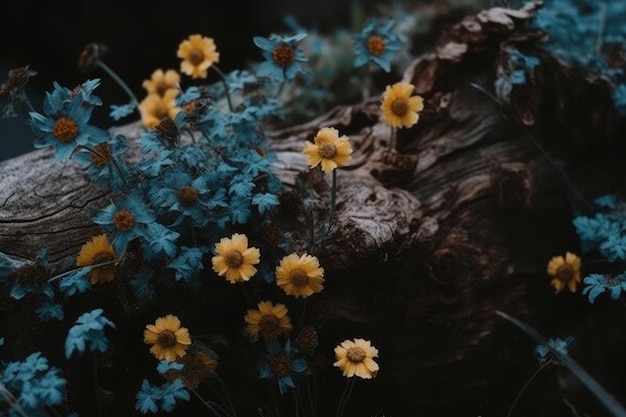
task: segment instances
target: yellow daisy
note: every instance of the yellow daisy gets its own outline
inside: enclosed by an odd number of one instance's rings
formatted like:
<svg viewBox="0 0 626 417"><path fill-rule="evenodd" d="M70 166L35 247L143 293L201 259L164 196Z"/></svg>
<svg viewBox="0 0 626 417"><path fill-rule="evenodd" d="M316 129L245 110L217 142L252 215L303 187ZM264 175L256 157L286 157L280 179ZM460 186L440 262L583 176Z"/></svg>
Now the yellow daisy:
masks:
<svg viewBox="0 0 626 417"><path fill-rule="evenodd" d="M294 253L282 258L275 272L277 285L284 290L286 294L305 298L310 296L323 290L324 274L324 269L320 267L318 259L314 256L309 255L305 253L301 257Z"/></svg>
<svg viewBox="0 0 626 417"><path fill-rule="evenodd" d="M266 340L272 340L283 334L288 333L292 328L291 319L288 315L288 310L285 305L280 303L275 305L270 301L262 301L258 303L258 310L254 309L248 310L244 318L247 325L246 331L252 340L258 340L259 336Z"/></svg>
<svg viewBox="0 0 626 417"><path fill-rule="evenodd" d="M579 284L581 283L581 258L575 254L568 251L565 256L556 256L552 257L547 266L547 274L552 277L551 285L554 287L556 294L560 293L566 286L572 292L576 292Z"/></svg>
<svg viewBox="0 0 626 417"><path fill-rule="evenodd" d="M85 266L94 265L111 261L114 261L117 257L116 251L112 245L108 240L106 234L102 234L93 237L82 246L77 256L76 265L80 267ZM88 274L88 278L92 284L103 283L112 281L116 277L117 271L117 267L114 263L101 266L92 269Z"/></svg>
<svg viewBox="0 0 626 417"><path fill-rule="evenodd" d="M372 359L378 357L378 351L375 347L371 345L371 342L360 338L356 338L352 340L346 340L334 348L336 360L333 365L342 370L344 376L350 378L355 375L361 378L370 379L376 376L380 366Z"/></svg>
<svg viewBox="0 0 626 417"><path fill-rule="evenodd" d="M179 91L180 75L177 71L170 69L164 72L162 69L157 69L151 74L151 78L143 81L142 86L149 94L157 94L162 97L168 90L173 89Z"/></svg>
<svg viewBox="0 0 626 417"><path fill-rule="evenodd" d="M216 254L212 259L213 270L221 276L225 276L227 280L233 284L240 282L247 281L256 274L257 270L253 265L260 263L260 253L259 249L252 247L248 248L248 239L246 235L236 233L230 238L222 238L219 242L215 244L215 250Z"/></svg>
<svg viewBox="0 0 626 417"><path fill-rule="evenodd" d="M146 128L151 129L155 127L160 123L162 119L167 118L174 119L180 108L176 106L175 99L179 92L178 90L170 89L165 92L163 96L153 93L147 95L141 102L139 106L143 124Z"/></svg>
<svg viewBox="0 0 626 417"><path fill-rule="evenodd" d="M214 63L219 62L219 54L216 50L216 46L213 39L208 37L204 37L199 34L189 35L189 38L181 42L177 51L177 56L183 60L180 67L181 72L186 74L194 78L206 78L209 67Z"/></svg>
<svg viewBox="0 0 626 417"><path fill-rule="evenodd" d="M386 123L395 128L410 127L416 124L419 119L419 114L424 108L422 96L417 95L411 96L415 87L411 84L406 82L399 82L387 87L383 94L381 107L383 119Z"/></svg>
<svg viewBox="0 0 626 417"><path fill-rule="evenodd" d="M306 155L310 168L314 168L321 163L322 170L329 173L338 167L349 165L353 151L347 136L343 136L339 137L338 130L331 127L325 127L320 129L314 139L314 143L306 140L305 146L302 152Z"/></svg>
<svg viewBox="0 0 626 417"><path fill-rule="evenodd" d="M173 361L179 358L184 357L191 342L190 334L187 328L181 327L181 323L177 316L169 314L164 317L157 318L155 324L148 324L144 333L144 343L152 345L150 352L159 360Z"/></svg>

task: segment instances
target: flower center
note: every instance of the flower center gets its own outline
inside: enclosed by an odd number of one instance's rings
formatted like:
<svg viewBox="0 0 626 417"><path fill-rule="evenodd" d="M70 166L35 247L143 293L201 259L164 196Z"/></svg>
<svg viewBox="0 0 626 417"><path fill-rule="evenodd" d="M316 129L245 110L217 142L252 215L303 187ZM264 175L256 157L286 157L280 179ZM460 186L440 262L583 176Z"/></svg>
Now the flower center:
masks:
<svg viewBox="0 0 626 417"><path fill-rule="evenodd" d="M99 252L94 255L93 257L93 261L92 261L94 265L107 262L113 261L116 257L111 253L107 251L102 251L104 252ZM100 267L98 268L106 268L111 266L109 265L104 265Z"/></svg>
<svg viewBox="0 0 626 417"><path fill-rule="evenodd" d="M288 375L291 370L291 360L285 356L281 355L273 359L272 364L273 373L278 377L282 377Z"/></svg>
<svg viewBox="0 0 626 417"><path fill-rule="evenodd" d="M293 63L295 59L295 53L293 48L287 44L280 44L273 50L272 54L272 58L277 65L281 67L287 67Z"/></svg>
<svg viewBox="0 0 626 417"><path fill-rule="evenodd" d="M406 100L402 99L397 99L395 100L394 100L391 106L391 111L397 116L403 116L407 113L409 108L407 103Z"/></svg>
<svg viewBox="0 0 626 417"><path fill-rule="evenodd" d="M111 146L107 143L100 143L94 147L95 152L90 153L90 155L93 165L100 169L104 167L110 158L111 152Z"/></svg>
<svg viewBox="0 0 626 417"><path fill-rule="evenodd" d="M336 156L337 150L335 145L331 143L321 143L318 148L318 152L320 157L326 159L331 159Z"/></svg>
<svg viewBox="0 0 626 417"><path fill-rule="evenodd" d="M189 54L188 59L194 66L196 66L200 64L204 61L205 57L203 52L200 50L195 48L191 50Z"/></svg>
<svg viewBox="0 0 626 417"><path fill-rule="evenodd" d="M236 268L240 267L243 263L243 256L240 251L234 250L230 250L229 252L224 255L225 262L228 267L231 268Z"/></svg>
<svg viewBox="0 0 626 417"><path fill-rule="evenodd" d="M300 269L296 269L290 272L290 280L292 284L296 287L303 287L307 285L309 279L307 274L303 271Z"/></svg>
<svg viewBox="0 0 626 417"><path fill-rule="evenodd" d="M157 340L157 343L161 346L166 348L173 347L176 343L176 336L172 331L168 330L164 330L159 333Z"/></svg>
<svg viewBox="0 0 626 417"><path fill-rule="evenodd" d="M134 223L134 215L130 211L126 210L120 210L115 213L113 220L113 225L119 230L124 232L129 230L133 227Z"/></svg>
<svg viewBox="0 0 626 417"><path fill-rule="evenodd" d="M53 135L59 142L63 143L67 143L73 140L77 136L78 132L78 126L74 120L66 117L62 117L57 119L53 127Z"/></svg>
<svg viewBox="0 0 626 417"><path fill-rule="evenodd" d="M350 347L347 353L347 357L351 362L355 363L359 363L363 361L365 359L366 355L364 351L361 347Z"/></svg>
<svg viewBox="0 0 626 417"><path fill-rule="evenodd" d="M170 87L166 82L161 82L157 84L156 89L157 94L161 95L162 97L165 93Z"/></svg>
<svg viewBox="0 0 626 417"><path fill-rule="evenodd" d="M267 315L262 317L259 323L261 333L267 336L272 336L276 333L279 328L279 319L275 316L271 315Z"/></svg>
<svg viewBox="0 0 626 417"><path fill-rule="evenodd" d="M367 41L367 48L370 54L376 56L380 56L385 50L386 46L385 41L381 36L377 35L372 35Z"/></svg>
<svg viewBox="0 0 626 417"><path fill-rule="evenodd" d="M178 193L178 199L183 206L190 206L197 202L198 197L198 193L193 187L189 186L183 186Z"/></svg>
<svg viewBox="0 0 626 417"><path fill-rule="evenodd" d="M567 264L564 264L559 267L556 274L558 278L558 279L564 282L569 282L574 276L574 269L571 265Z"/></svg>

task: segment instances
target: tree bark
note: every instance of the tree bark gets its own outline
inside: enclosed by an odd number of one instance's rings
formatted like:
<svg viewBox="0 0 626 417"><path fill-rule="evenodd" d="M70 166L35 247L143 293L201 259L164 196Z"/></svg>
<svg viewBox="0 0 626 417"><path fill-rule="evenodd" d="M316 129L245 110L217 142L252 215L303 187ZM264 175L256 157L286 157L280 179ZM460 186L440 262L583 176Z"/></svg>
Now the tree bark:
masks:
<svg viewBox="0 0 626 417"><path fill-rule="evenodd" d="M446 408L450 396L468 401L472 394L483 392L508 377L501 365L510 363L519 351L516 332L493 313L497 309L525 319L544 311L549 279L544 275L547 260L575 240L571 227L572 195L567 180L545 151L558 149L551 136L564 126L573 131L580 128L600 134L608 143L620 132L607 114L600 133L594 117L549 120L548 114L559 115L555 103L572 85L590 89L589 81L577 76L559 80L558 74L568 69L534 45L541 35L524 26L540 3L532 2L521 10L492 9L470 17L444 31L434 52L417 58L404 74L404 80L413 83L427 104L416 127L398 130L397 150L388 149L392 130L380 120L380 95L373 96L353 105L337 107L301 125L269 132L271 146L279 158L274 167L288 189L305 189L317 203L307 212L283 214L303 218L310 214L318 227L327 218L331 176L309 168L301 152L305 140L310 140L320 127L331 126L348 135L355 150L351 166L339 170L335 219L327 238L316 252L328 275L341 281L328 286L329 320L336 323L337 333L349 324L356 324L381 340L386 379L394 388L396 398L422 410ZM51 152L43 149L0 163L0 252L21 259L33 259L40 247L49 247L52 261L76 255L81 245L99 229L89 219L94 210L108 205L108 192L91 184L87 175L74 163L57 164ZM502 60L502 50L510 44L525 44L543 59L539 80L519 88L511 103L504 104L488 94ZM307 242L310 229L304 222L289 223L296 242ZM130 139L136 141L142 129L137 122L118 129ZM585 179L588 185L613 178L613 173L596 173ZM515 391L506 391L504 403L510 403ZM576 166L586 173L591 162ZM608 94L597 102L608 102ZM515 387L524 379L514 379Z"/></svg>

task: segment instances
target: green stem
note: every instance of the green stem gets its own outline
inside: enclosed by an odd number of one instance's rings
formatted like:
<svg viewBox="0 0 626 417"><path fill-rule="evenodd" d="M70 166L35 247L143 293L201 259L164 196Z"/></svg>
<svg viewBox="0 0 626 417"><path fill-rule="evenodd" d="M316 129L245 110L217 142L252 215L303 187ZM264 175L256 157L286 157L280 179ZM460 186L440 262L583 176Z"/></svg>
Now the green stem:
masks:
<svg viewBox="0 0 626 417"><path fill-rule="evenodd" d="M389 148L391 150L395 150L397 143L397 128L391 126L391 132Z"/></svg>
<svg viewBox="0 0 626 417"><path fill-rule="evenodd" d="M349 398L353 389L356 377L352 377L348 379L345 387L339 402L336 414L336 417L342 417L345 411L346 406Z"/></svg>
<svg viewBox="0 0 626 417"><path fill-rule="evenodd" d="M93 369L94 379L95 399L96 403L96 416L99 417L102 415L102 408L101 403L102 403L100 395L99 384L99 380L98 357L98 352L94 352L93 357L93 361L94 365Z"/></svg>
<svg viewBox="0 0 626 417"><path fill-rule="evenodd" d="M22 417L28 417L28 416L23 408L17 401L17 400L10 391L8 391L4 385L0 383L0 397L4 399L6 403L10 405L10 408Z"/></svg>
<svg viewBox="0 0 626 417"><path fill-rule="evenodd" d="M337 169L332 170L332 183L331 192L330 211L329 215L328 226L326 232L330 231L334 219L336 199L337 185Z"/></svg>
<svg viewBox="0 0 626 417"><path fill-rule="evenodd" d="M137 107L139 101L136 97L132 91L124 81L109 67L102 61L98 59L97 62L97 66L101 67L127 94L131 100L132 103Z"/></svg>
<svg viewBox="0 0 626 417"><path fill-rule="evenodd" d="M200 401L203 405L207 407L216 417L221 417L221 413L213 407L221 408L220 409L224 410L220 405L216 403L208 400L205 400L194 388L190 387L189 388Z"/></svg>
<svg viewBox="0 0 626 417"><path fill-rule="evenodd" d="M56 275L48 279L48 282L51 283L56 280L78 270L85 268L91 268L91 269L109 265L117 263L118 261L116 258L115 260L103 262L101 263L90 265L81 266L77 267Z"/></svg>
<svg viewBox="0 0 626 417"><path fill-rule="evenodd" d="M546 361L534 372L522 387L516 396L508 410L506 417L510 417L515 407L522 395L530 384L539 373L542 370L550 364L550 362Z"/></svg>
<svg viewBox="0 0 626 417"><path fill-rule="evenodd" d="M232 113L234 109L232 103L228 85L225 74L214 64L213 63L212 67L218 74L220 77L225 89L225 92L229 108L229 109Z"/></svg>

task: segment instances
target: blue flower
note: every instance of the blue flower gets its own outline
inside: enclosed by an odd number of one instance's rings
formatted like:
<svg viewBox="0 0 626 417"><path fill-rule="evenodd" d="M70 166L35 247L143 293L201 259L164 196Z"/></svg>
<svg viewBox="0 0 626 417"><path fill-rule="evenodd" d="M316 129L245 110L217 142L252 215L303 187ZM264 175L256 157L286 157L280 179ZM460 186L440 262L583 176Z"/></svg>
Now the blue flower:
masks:
<svg viewBox="0 0 626 417"><path fill-rule="evenodd" d="M612 94L612 98L614 106L618 113L622 116L626 116L626 84L622 83L617 86L614 90Z"/></svg>
<svg viewBox="0 0 626 417"><path fill-rule="evenodd" d="M398 34L392 30L396 21L390 18L385 22L381 22L375 18L370 18L365 21L364 27L361 33L354 36L355 44L355 56L354 67L360 67L371 61L388 73L391 68L391 62L397 52L402 49L402 42Z"/></svg>
<svg viewBox="0 0 626 417"><path fill-rule="evenodd" d="M614 277L610 275L598 274L591 274L583 279L583 286L582 295L588 295L588 301L593 304L598 295L606 291L610 291L610 295L611 299L616 300L621 296L622 291L626 291L626 273L620 274Z"/></svg>
<svg viewBox="0 0 626 417"><path fill-rule="evenodd" d="M266 343L266 347L268 354L265 361L258 363L257 368L259 370L261 379L273 379L277 380L281 395L290 389L296 388L294 378L302 375L306 375L310 372L305 359L296 357L296 350L292 346L288 339L283 347L277 340L271 340Z"/></svg>
<svg viewBox="0 0 626 417"><path fill-rule="evenodd" d="M194 178L186 172L180 171L175 171L165 174L161 180L155 182L151 188L150 196L154 207L158 214L162 215L169 213L174 213L173 225L178 225L182 223L194 226L203 226L207 224L209 220L209 213L207 203L207 196L209 192L206 178L202 176Z"/></svg>
<svg viewBox="0 0 626 417"><path fill-rule="evenodd" d="M296 75L300 72L307 73L309 69L307 65L305 64L308 60L303 51L298 45L308 34L303 33L290 36L283 36L276 34L271 34L269 38L258 36L253 37L254 44L261 49L262 54L266 61L261 64L257 70L258 76L266 76L278 82L291 81L295 79Z"/></svg>
<svg viewBox="0 0 626 417"><path fill-rule="evenodd" d="M90 351L96 351L105 352L108 348L108 340L104 332L105 327L110 327L115 328L115 324L102 315L103 309L99 308L83 314L78 318L70 329L66 338L65 345L65 355L68 360L76 350L80 355L84 353L88 345Z"/></svg>
<svg viewBox="0 0 626 417"><path fill-rule="evenodd" d="M34 261L22 263L13 270L11 274L15 283L10 293L10 297L19 300L29 294L45 294L47 298L52 299L54 295L53 289L50 282L52 268L49 262L47 249L43 248L38 253Z"/></svg>
<svg viewBox="0 0 626 417"><path fill-rule="evenodd" d="M575 338L569 336L564 339L556 338L550 338L547 344L558 352L563 355L567 355L570 353L568 351L569 347L573 342ZM541 361L548 360L551 352L549 347L544 344L538 344L535 348L534 352L537 357Z"/></svg>
<svg viewBox="0 0 626 417"><path fill-rule="evenodd" d="M104 209L97 212L92 217L94 223L101 225L113 236L112 243L117 253L121 254L125 253L129 242L135 238L140 237L148 238L147 226L154 222L156 217L153 211L148 208L144 202L140 192L135 191L122 199L116 203L113 203Z"/></svg>
<svg viewBox="0 0 626 417"><path fill-rule="evenodd" d="M60 372L58 368L50 366L47 359L39 352L35 352L22 361L8 362L0 375L0 384L15 396L16 403L14 410L21 406L25 415L47 415L49 407L61 404L66 397L65 393L67 381L59 376Z"/></svg>
<svg viewBox="0 0 626 417"><path fill-rule="evenodd" d="M48 93L44 102L44 115L37 112L29 112L31 124L35 133L39 135L34 144L35 148L54 147L56 159L63 162L68 159L76 147L80 145L89 147L108 140L109 136L106 131L87 124L94 108L100 101L97 97L90 95L98 82L88 81L79 88L80 93L76 94L55 83L55 88L52 93Z"/></svg>
<svg viewBox="0 0 626 417"><path fill-rule="evenodd" d="M129 149L125 135L117 135L104 142L97 144L91 148L81 148L75 155L74 159L84 166L92 181L96 184L109 187L114 192L122 191L124 186L124 177L129 176L126 167L123 163L121 156Z"/></svg>

